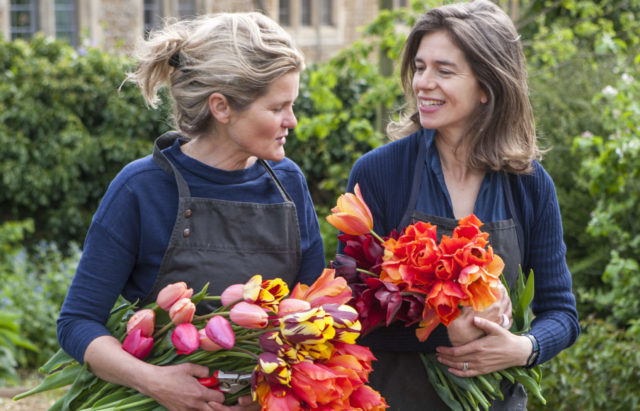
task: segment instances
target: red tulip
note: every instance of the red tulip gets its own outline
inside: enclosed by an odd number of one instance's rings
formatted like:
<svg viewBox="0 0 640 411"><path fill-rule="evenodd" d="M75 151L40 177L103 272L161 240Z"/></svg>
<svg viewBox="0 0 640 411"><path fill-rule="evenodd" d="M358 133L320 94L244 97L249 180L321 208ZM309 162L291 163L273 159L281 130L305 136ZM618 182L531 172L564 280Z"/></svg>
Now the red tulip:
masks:
<svg viewBox="0 0 640 411"><path fill-rule="evenodd" d="M200 329L199 331L198 329L199 340L199 344L200 348L206 351L211 351L211 352L219 350L223 348L217 344L207 337L205 329Z"/></svg>
<svg viewBox="0 0 640 411"><path fill-rule="evenodd" d="M226 318L218 315L211 318L208 322L205 328L206 336L221 347L227 349L231 349L235 344L235 333L234 333L230 323Z"/></svg>
<svg viewBox="0 0 640 411"><path fill-rule="evenodd" d="M244 284L233 284L225 289L221 295L221 303L224 305L229 305L237 302L243 299L243 294Z"/></svg>
<svg viewBox="0 0 640 411"><path fill-rule="evenodd" d="M123 349L137 358L142 359L148 356L151 351L153 347L153 337L146 337L142 335L142 330L138 328L129 333L124 340L122 344Z"/></svg>
<svg viewBox="0 0 640 411"><path fill-rule="evenodd" d="M134 313L134 315L130 317L127 323L127 333L131 333L136 329L141 329L143 337L150 337L153 333L155 325L155 312L150 309L142 309Z"/></svg>
<svg viewBox="0 0 640 411"><path fill-rule="evenodd" d="M190 323L192 321L196 308L194 303L188 298L182 298L174 303L171 307L169 311L170 318L175 325L186 323Z"/></svg>
<svg viewBox="0 0 640 411"><path fill-rule="evenodd" d="M360 235L368 233L373 229L373 218L371 212L363 198L358 183L354 188L355 195L351 193L346 193L339 196L336 207L331 210L333 214L326 217L327 221L342 232L353 235Z"/></svg>
<svg viewBox="0 0 640 411"><path fill-rule="evenodd" d="M171 340L178 353L176 354L190 354L196 351L199 347L200 342L198 330L192 323L184 323L177 325L171 336Z"/></svg>
<svg viewBox="0 0 640 411"><path fill-rule="evenodd" d="M236 303L230 311L230 319L235 323L245 328L254 329L261 329L266 327L268 323L268 314L259 305L243 302Z"/></svg>
<svg viewBox="0 0 640 411"><path fill-rule="evenodd" d="M158 294L156 301L158 305L166 311L169 311L172 305L177 301L182 298L190 298L193 294L193 289L187 287L186 282L177 282L168 285L163 288Z"/></svg>

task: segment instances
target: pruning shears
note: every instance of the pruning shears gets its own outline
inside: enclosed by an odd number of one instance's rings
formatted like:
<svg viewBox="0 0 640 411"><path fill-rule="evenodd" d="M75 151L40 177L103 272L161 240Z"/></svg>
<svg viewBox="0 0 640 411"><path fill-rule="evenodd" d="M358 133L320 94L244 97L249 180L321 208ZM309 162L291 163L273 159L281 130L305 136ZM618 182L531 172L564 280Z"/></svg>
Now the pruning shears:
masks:
<svg viewBox="0 0 640 411"><path fill-rule="evenodd" d="M198 380L203 386L220 391L224 393L234 394L251 384L251 373L229 372L225 372L217 369L210 377L198 378Z"/></svg>

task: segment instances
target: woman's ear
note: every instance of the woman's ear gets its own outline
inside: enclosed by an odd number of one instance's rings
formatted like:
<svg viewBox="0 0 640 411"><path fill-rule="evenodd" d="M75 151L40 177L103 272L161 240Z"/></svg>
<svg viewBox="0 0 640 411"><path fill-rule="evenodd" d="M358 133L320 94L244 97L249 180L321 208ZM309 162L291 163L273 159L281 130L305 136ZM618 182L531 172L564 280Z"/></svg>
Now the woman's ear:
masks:
<svg viewBox="0 0 640 411"><path fill-rule="evenodd" d="M227 98L223 95L217 92L211 94L208 99L209 109L212 115L218 123L226 124L229 120L231 110Z"/></svg>

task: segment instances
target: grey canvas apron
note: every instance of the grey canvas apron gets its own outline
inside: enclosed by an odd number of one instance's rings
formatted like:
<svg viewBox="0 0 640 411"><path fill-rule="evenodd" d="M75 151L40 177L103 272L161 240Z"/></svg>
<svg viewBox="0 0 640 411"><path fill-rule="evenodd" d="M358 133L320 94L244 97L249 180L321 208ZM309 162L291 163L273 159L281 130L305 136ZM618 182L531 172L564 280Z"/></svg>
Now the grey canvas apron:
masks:
<svg viewBox="0 0 640 411"><path fill-rule="evenodd" d="M268 173L283 198L283 203L269 204L229 201L207 198L191 197L188 185L176 167L161 150L171 145L179 135L173 131L158 138L155 143L153 157L158 166L175 177L179 194L179 204L175 224L155 282L143 305L155 300L159 291L168 284L183 280L198 293L207 282L209 295L220 295L229 285L245 282L255 274L261 274L263 279L282 278L290 287L298 274L301 261L300 233L295 205L273 171L265 161L258 160ZM218 303L207 301L198 304L198 313L207 313Z"/></svg>
<svg viewBox="0 0 640 411"><path fill-rule="evenodd" d="M390 406L390 410L399 411L424 411L449 410L448 406L441 400L429 382L427 375L418 353L410 351L394 351L372 349L377 359L374 363L374 369L370 376L370 385L380 391ZM509 184L505 175L503 180L509 214L513 217L507 220L485 223L481 229L490 234L488 239L496 254L503 258L505 264L504 275L510 287L515 284L522 255L518 237L517 225L513 218L516 216ZM408 225L419 220L437 225L438 241L443 234L450 235L457 224L457 220L424 214L415 210L425 164L426 145L421 143L407 209L397 228L399 231ZM506 400L493 402L490 410L526 410L527 395L521 385L506 383L500 385Z"/></svg>

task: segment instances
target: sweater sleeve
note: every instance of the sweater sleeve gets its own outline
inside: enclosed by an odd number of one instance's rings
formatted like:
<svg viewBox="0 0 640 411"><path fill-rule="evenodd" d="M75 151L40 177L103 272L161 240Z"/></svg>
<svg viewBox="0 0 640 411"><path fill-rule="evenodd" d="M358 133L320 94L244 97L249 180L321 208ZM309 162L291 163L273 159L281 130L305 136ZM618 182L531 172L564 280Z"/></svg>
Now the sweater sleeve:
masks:
<svg viewBox="0 0 640 411"><path fill-rule="evenodd" d="M553 182L539 164L536 173L536 179L539 183L538 189L532 191L534 208L528 246L530 267L533 271L535 278L535 295L532 307L535 316L531 332L538 341L540 349L538 363L544 362L554 357L561 351L574 343L580 332L575 298L572 292L572 279L565 260L566 248L563 238L563 232L560 211Z"/></svg>

